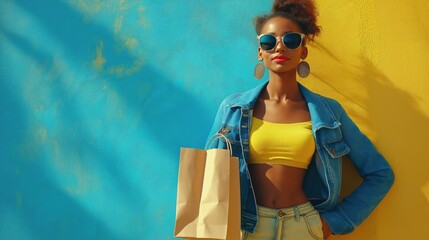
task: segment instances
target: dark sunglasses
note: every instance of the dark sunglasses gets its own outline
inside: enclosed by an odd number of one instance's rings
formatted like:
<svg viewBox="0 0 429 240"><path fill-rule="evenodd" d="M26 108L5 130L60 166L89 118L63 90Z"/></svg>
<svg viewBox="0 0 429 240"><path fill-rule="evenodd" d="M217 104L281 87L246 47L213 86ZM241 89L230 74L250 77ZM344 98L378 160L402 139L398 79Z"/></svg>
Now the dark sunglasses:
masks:
<svg viewBox="0 0 429 240"><path fill-rule="evenodd" d="M291 50L296 49L301 45L306 34L294 32L289 32L282 36L281 37L281 41L286 48ZM272 34L262 34L257 37L261 49L266 50L266 51L273 50L276 46L278 42L278 40L280 36L276 36Z"/></svg>

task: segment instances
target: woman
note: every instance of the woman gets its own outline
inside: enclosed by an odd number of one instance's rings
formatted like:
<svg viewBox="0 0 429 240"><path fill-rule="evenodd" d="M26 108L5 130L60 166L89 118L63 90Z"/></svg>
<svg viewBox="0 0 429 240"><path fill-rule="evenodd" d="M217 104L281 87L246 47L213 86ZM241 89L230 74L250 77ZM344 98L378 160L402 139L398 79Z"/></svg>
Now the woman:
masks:
<svg viewBox="0 0 429 240"><path fill-rule="evenodd" d="M274 1L272 14L256 18L256 28L259 43L258 58L269 71L269 81L249 91L229 96L222 102L216 116L210 136L217 132L223 133L231 142L233 155L239 157L240 169L242 239L326 239L332 234L345 234L350 232L367 218L391 187L394 180L394 175L390 166L369 140L352 121L336 101L313 93L298 83L296 77L297 70L308 70L306 63L300 63L308 54L306 43L312 40L321 30L316 24L316 14L314 4L311 0L294 1ZM339 198L341 179L341 156L348 156L353 162L364 182L340 203ZM218 141L218 148L225 148L225 142Z"/></svg>

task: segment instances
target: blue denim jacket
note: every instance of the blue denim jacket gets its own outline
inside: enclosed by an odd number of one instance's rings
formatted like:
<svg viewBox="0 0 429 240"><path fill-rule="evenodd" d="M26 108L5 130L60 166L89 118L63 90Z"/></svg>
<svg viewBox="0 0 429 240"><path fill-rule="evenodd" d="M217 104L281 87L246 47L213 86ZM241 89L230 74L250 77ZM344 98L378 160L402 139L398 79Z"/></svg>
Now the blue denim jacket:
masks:
<svg viewBox="0 0 429 240"><path fill-rule="evenodd" d="M316 94L299 84L300 90L307 102L311 117L313 134L316 144L316 149L311 162L304 178L304 191L309 200L325 219L334 234L343 234L351 232L367 218L386 194L394 182L394 175L392 169L384 158L375 148L368 138L363 134L349 117L339 103L334 100ZM254 193L247 165L249 158L249 135L254 104L267 82L253 89L242 93L234 94L228 97L221 103L209 136L217 132L221 132L231 141L233 156L239 157L241 206L241 229L253 233L257 222L257 207ZM348 156L352 161L363 181L351 194L339 202L342 173L342 156ZM212 145L218 148L227 148L223 141L219 140Z"/></svg>

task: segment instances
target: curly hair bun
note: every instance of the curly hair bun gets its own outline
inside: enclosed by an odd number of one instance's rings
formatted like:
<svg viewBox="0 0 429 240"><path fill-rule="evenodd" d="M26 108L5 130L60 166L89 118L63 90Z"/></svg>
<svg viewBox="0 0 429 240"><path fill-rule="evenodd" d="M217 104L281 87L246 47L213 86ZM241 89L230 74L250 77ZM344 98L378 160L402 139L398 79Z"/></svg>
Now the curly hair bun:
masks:
<svg viewBox="0 0 429 240"><path fill-rule="evenodd" d="M277 13L281 12L286 13L295 13L298 11L303 11L310 15L314 14L316 9L313 1L311 0L275 0L272 9L273 13Z"/></svg>
<svg viewBox="0 0 429 240"><path fill-rule="evenodd" d="M289 16L293 20L300 26L304 33L310 36L310 39L313 39L316 34L317 36L320 32L320 27L316 25L316 22L318 14L313 0L275 0L273 4L272 11L273 15L284 15Z"/></svg>

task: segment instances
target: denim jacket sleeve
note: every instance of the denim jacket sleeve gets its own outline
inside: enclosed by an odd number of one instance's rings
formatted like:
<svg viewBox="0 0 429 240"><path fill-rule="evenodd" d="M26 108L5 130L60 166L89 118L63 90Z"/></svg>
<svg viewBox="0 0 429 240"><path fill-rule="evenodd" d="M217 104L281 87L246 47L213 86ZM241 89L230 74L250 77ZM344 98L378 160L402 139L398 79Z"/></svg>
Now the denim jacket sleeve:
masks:
<svg viewBox="0 0 429 240"><path fill-rule="evenodd" d="M338 112L335 114L340 117L342 135L345 142L349 147L351 151L347 155L352 161L359 174L363 178L363 182L348 196L344 198L341 204L333 210L321 213L322 217L327 221L331 229L334 234L344 234L352 231L366 219L384 197L392 186L394 181L394 174L390 166L383 156L377 151L372 143L359 129L339 104L335 102Z"/></svg>
<svg viewBox="0 0 429 240"><path fill-rule="evenodd" d="M240 95L241 94L237 93L229 96L224 99L221 103L217 111L212 127L209 133L207 141L216 133L223 127L224 122L224 114L227 109L227 108L231 101L233 99ZM225 148L226 146L222 145L224 144L219 145L219 140L217 140L210 145L216 148Z"/></svg>
<svg viewBox="0 0 429 240"><path fill-rule="evenodd" d="M229 98L232 96L229 96L222 101L218 109L214 119L213 124L208 136L207 141L207 142L212 139L212 136L217 133L222 128L223 122L223 115L229 100ZM224 148L227 146L220 146L219 144L219 140L216 140L209 145L213 148Z"/></svg>

